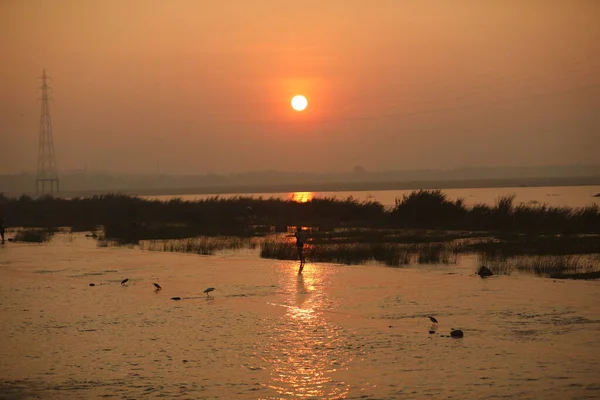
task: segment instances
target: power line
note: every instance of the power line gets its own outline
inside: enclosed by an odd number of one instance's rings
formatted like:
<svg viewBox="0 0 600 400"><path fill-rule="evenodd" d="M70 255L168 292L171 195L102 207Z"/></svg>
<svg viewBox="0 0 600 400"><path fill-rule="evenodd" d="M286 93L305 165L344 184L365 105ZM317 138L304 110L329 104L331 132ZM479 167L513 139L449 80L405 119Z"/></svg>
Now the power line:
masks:
<svg viewBox="0 0 600 400"><path fill-rule="evenodd" d="M307 119L301 122L304 124L322 124L336 122L346 122L376 120L400 118L422 115L440 113L475 108L487 107L519 101L543 98L595 89L600 87L600 83L594 83L569 88L541 93L516 96L467 104L445 106L419 110L389 113L384 114L350 117L313 119ZM258 119L254 120L246 119L230 119L209 119L201 121L210 123L225 122L232 122L262 124L298 124L298 121L289 121L277 119Z"/></svg>
<svg viewBox="0 0 600 400"><path fill-rule="evenodd" d="M354 121L367 120L383 119L404 117L444 112L474 108L484 107L508 103L516 101L527 100L554 96L568 93L581 91L600 87L600 83L565 89L560 91L555 91L523 96L516 96L504 99L498 99L470 104L455 106L438 107L429 109L406 112L394 113L378 115L357 117L350 117L335 119L326 119L315 121L320 123L329 122Z"/></svg>

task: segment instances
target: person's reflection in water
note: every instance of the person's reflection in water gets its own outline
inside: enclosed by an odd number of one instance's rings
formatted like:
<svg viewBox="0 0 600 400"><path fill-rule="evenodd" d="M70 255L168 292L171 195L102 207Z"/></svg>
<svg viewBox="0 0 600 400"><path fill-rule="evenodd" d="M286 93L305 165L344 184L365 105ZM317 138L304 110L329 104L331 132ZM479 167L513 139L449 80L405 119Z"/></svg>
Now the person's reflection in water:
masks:
<svg viewBox="0 0 600 400"><path fill-rule="evenodd" d="M303 274L298 274L297 283L297 287L296 300L297 298L296 306L301 308L307 299L309 297L307 296L309 293L305 283Z"/></svg>
<svg viewBox="0 0 600 400"><path fill-rule="evenodd" d="M349 391L349 385L340 378L339 371L346 370L353 359L353 354L348 349L348 336L330 320L329 314L324 312L329 301L328 293L319 289L331 278L326 276L331 272L325 269L314 270L310 269L304 273L296 275L296 282L291 279L294 275L293 271L287 271L281 275L284 296L283 305L285 313L274 319L270 332L270 339L266 344L260 355L270 368L270 379L265 385L279 394L268 398L291 398L334 399L345 398Z"/></svg>

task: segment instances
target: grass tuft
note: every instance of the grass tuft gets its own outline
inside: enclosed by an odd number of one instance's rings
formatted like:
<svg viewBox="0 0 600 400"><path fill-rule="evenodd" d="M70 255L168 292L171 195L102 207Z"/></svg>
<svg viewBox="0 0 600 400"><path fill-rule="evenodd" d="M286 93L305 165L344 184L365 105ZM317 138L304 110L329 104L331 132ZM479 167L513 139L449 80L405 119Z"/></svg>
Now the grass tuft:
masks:
<svg viewBox="0 0 600 400"><path fill-rule="evenodd" d="M15 235L13 240L16 242L40 243L44 243L50 241L57 230L49 228L25 228L17 231Z"/></svg>

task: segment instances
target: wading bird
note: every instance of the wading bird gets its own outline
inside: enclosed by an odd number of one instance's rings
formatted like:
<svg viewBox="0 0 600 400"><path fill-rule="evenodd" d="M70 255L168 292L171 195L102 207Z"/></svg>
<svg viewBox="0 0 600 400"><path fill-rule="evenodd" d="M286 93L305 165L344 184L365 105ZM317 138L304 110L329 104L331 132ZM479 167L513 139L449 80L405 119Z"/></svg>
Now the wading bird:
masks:
<svg viewBox="0 0 600 400"><path fill-rule="evenodd" d="M208 296L210 292L214 291L215 289L214 287L210 287L206 289L205 288L204 293L208 294L206 295Z"/></svg>
<svg viewBox="0 0 600 400"><path fill-rule="evenodd" d="M431 316L428 317L432 323L436 324L438 323L437 319Z"/></svg>
<svg viewBox="0 0 600 400"><path fill-rule="evenodd" d="M127 277L125 280L124 278L121 282L121 285L123 285L129 281L129 280Z"/></svg>
<svg viewBox="0 0 600 400"><path fill-rule="evenodd" d="M153 283L153 284L156 289L156 290L160 290L162 289L160 285L156 283Z"/></svg>

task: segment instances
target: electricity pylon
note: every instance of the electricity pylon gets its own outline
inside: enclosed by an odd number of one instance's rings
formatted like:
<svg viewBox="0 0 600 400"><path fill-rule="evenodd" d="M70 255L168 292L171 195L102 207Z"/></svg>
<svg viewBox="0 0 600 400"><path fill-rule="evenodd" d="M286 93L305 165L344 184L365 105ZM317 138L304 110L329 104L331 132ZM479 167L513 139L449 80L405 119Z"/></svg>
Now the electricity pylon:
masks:
<svg viewBox="0 0 600 400"><path fill-rule="evenodd" d="M48 102L48 90L46 73L43 69L41 92L42 90L41 105L41 112L39 134L38 163L36 186L36 193L42 195L48 193L46 190L46 183L49 183L49 193L59 192L59 180L57 170L55 154L51 121Z"/></svg>

